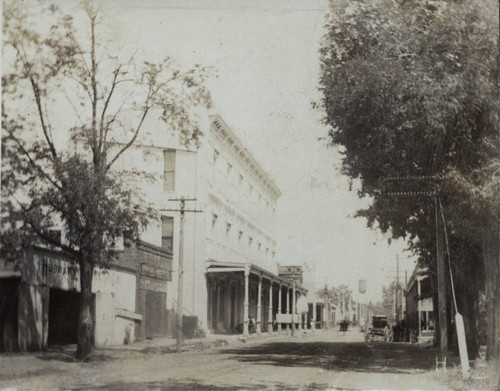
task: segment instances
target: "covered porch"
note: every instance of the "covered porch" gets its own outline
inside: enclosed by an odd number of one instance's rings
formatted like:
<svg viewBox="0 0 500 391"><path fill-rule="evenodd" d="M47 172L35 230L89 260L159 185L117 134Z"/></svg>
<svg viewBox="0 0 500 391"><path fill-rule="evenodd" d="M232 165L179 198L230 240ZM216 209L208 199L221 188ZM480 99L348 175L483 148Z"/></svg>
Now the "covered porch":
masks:
<svg viewBox="0 0 500 391"><path fill-rule="evenodd" d="M210 332L214 334L240 334L247 335L252 332L261 333L265 332L272 333L276 331L290 330L293 323L297 329L307 327L307 314L297 314L297 303L300 298L306 296L307 290L300 285L287 280L256 265L249 263L211 261L207 262L206 272L207 296L207 324ZM292 315L292 308L296 309Z"/></svg>

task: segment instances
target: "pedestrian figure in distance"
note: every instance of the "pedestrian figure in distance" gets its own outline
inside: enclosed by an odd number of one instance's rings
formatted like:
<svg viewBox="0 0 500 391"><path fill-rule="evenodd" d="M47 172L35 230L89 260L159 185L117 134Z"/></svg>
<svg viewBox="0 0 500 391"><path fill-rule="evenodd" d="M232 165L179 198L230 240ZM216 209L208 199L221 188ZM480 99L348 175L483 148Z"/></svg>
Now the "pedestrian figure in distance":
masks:
<svg viewBox="0 0 500 391"><path fill-rule="evenodd" d="M249 333L254 333L255 331L255 321L252 315L250 315L249 318Z"/></svg>
<svg viewBox="0 0 500 391"><path fill-rule="evenodd" d="M340 331L344 333L348 331L348 321L346 317L345 319L340 322Z"/></svg>

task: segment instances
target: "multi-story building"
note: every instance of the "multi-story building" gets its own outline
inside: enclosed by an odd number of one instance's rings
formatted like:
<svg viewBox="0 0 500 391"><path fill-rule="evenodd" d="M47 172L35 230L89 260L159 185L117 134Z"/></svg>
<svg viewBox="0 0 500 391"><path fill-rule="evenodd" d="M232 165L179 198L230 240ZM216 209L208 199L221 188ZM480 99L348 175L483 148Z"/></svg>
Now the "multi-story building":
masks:
<svg viewBox="0 0 500 391"><path fill-rule="evenodd" d="M276 246L274 234L276 208L281 192L271 178L220 116L211 116L200 147L191 149L181 145L171 136L148 145L140 145L133 147L122 156L121 169L131 169L135 165L148 172L153 179L143 185L142 190L157 209L161 211L161 222L152 223L140 238L173 251L173 277L166 294L169 319L174 319L178 294L178 271L180 247L180 199L185 198L183 238L183 282L182 297L184 314L197 317L199 327L208 333L227 333L248 332L254 321L256 331L272 331L277 313L290 314L292 302L292 283L278 276ZM297 284L296 295L305 295L306 290Z"/></svg>

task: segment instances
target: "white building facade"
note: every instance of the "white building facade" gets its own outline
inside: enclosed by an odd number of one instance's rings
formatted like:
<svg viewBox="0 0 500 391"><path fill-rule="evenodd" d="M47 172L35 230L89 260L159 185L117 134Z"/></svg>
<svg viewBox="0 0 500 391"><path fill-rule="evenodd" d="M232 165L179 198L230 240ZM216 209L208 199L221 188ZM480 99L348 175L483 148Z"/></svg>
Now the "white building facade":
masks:
<svg viewBox="0 0 500 391"><path fill-rule="evenodd" d="M211 116L199 148L187 149L172 138L146 146L140 145L132 148L124 154L119 169L131 169L135 165L139 169L146 170L153 179L140 186L145 196L161 214L161 222L152 223L141 239L158 246L173 250L173 275L167 291L167 307L171 325L177 305L180 225L179 200L185 198L183 269L183 314L197 318L199 328L208 333L237 333L260 332L288 328L292 325L276 325L277 314L291 314L292 300L292 284L277 275L277 265L276 242L273 231L277 204L281 192L273 181L220 116ZM302 286L296 286L296 301L307 292Z"/></svg>

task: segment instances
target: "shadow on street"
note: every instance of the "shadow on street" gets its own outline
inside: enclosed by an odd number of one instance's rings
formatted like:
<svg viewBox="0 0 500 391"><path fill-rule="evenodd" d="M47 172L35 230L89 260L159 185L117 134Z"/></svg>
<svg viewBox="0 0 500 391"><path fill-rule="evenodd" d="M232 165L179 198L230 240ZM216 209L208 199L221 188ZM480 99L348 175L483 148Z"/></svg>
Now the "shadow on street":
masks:
<svg viewBox="0 0 500 391"><path fill-rule="evenodd" d="M206 384L194 379L187 379L185 380L169 380L158 382L116 383L99 386L93 385L85 386L81 386L69 389L71 391L86 391L95 390L118 391L122 390L126 391L145 390L151 391L192 390L223 390L246 389L249 387L245 386L238 387L230 386L224 386L219 384L215 385ZM264 384L261 388L265 388Z"/></svg>
<svg viewBox="0 0 500 391"><path fill-rule="evenodd" d="M382 343L369 347L364 343L322 342L282 342L278 343L272 343L256 346L250 346L237 349L227 349L221 350L213 354L229 354L234 355L233 359L246 363L292 367L315 367L327 370L335 370L363 372L408 373L414 373L418 371L426 371L433 368L438 350L433 348L422 349L414 345L399 343L386 344Z"/></svg>

